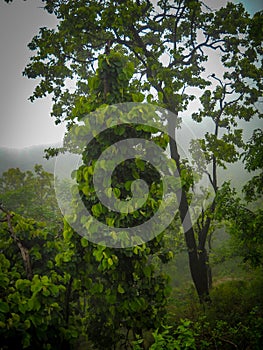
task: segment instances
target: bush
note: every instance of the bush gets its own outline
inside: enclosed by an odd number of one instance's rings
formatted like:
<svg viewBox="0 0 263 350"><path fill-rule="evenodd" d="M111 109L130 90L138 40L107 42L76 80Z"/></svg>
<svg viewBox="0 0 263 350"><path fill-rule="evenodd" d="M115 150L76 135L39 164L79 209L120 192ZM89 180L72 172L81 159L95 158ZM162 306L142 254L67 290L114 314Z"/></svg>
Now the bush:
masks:
<svg viewBox="0 0 263 350"><path fill-rule="evenodd" d="M250 279L244 280L227 280L217 285L211 292L212 304L203 309L193 295L191 288L186 289L179 294L178 289L174 290L173 298L171 299L166 320L167 325L153 332L153 341L152 345L143 349L156 350L184 349L191 350L230 350L234 349L243 350L260 350L263 342L263 298L262 294L263 284L263 276L261 272L254 271ZM134 350L142 349L142 340L138 340L134 345Z"/></svg>

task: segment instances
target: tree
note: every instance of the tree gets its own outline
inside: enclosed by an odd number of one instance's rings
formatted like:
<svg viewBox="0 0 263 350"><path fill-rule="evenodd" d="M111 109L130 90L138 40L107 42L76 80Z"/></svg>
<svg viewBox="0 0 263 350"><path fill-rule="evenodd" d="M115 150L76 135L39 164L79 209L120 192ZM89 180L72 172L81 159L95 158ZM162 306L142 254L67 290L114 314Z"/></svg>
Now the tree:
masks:
<svg viewBox="0 0 263 350"><path fill-rule="evenodd" d="M61 236L61 232L54 229L54 224L51 231L46 222L38 222L31 218L27 218L8 210L0 205L0 230L1 236L0 245L0 349L33 349L37 348L44 349L54 348L59 349L66 349L78 338L82 331L76 317L69 322L68 315L69 303L74 305L76 301L68 298L69 275L62 270L55 259L57 254L63 247Z"/></svg>
<svg viewBox="0 0 263 350"><path fill-rule="evenodd" d="M4 205L6 209L15 211L18 214L35 219L37 221L47 221L50 227L51 225L60 227L62 218L57 202L53 184L53 174L46 172L41 165L35 165L34 172L28 170L28 171L23 172L18 168L11 168L4 172L0 180L0 200Z"/></svg>
<svg viewBox="0 0 263 350"><path fill-rule="evenodd" d="M132 78L131 85L146 96L148 102L155 102L173 112L177 117L172 121L169 129L173 130L180 125L181 114L186 110L197 123L208 117L213 121L215 131L206 133L199 142L206 157L205 167L215 195L220 185L217 174L218 167L237 160L239 150L242 146L242 133L237 127L238 119L250 120L259 114L256 104L261 95L262 85L262 64L260 60L262 38L259 34L262 30L262 13L257 13L252 19L245 11L242 5L230 3L216 11L211 10L206 3L196 0L173 1L159 1L157 5L149 1L83 1L53 1L45 0L45 9L56 16L59 22L56 29L41 28L39 34L35 36L29 45L30 50L37 51L23 73L30 78L41 78L31 98L31 102L50 93L54 101L52 113L56 123L65 121L69 128L86 113L90 111L90 99L92 88L89 82L95 75L95 66L99 55L108 43L116 51L124 52L134 65L136 74ZM213 217L216 206L216 200L206 209L196 224L184 229L192 278L201 301L208 300L210 282L207 246L207 241L211 234ZM180 199L179 212L182 224L189 210L189 199L184 189ZM174 138L170 138L170 151L180 174L182 166L177 144ZM207 77L208 69L206 63L215 61L215 52L224 72L215 71ZM200 110L193 113L190 101L199 96ZM49 154L56 154L57 150L49 150ZM70 89L66 83L71 80Z"/></svg>
<svg viewBox="0 0 263 350"><path fill-rule="evenodd" d="M217 216L219 220L227 220L228 224L228 229L230 233L235 240L238 254L243 257L244 261L248 261L254 267L261 266L263 262L262 238L263 216L263 212L261 207L263 186L262 179L262 162L263 158L262 143L263 130L255 129L249 141L245 146L245 150L242 155L245 168L250 172L261 171L255 175L244 185L243 190L244 198L238 196L235 189L231 189L229 183L224 183L218 194L218 201Z"/></svg>
<svg viewBox="0 0 263 350"><path fill-rule="evenodd" d="M251 138L245 147L245 151L243 154L243 160L245 164L245 168L250 172L260 171L259 173L253 176L251 180L250 179L244 187L243 191L245 195L245 199L250 202L254 201L261 198L263 193L263 175L262 171L263 157L263 151L262 147L263 141L263 133L261 129L255 129Z"/></svg>
<svg viewBox="0 0 263 350"><path fill-rule="evenodd" d="M8 349L12 348L21 349L33 349L37 347L41 349L69 349L78 342L80 337L85 335L81 312L86 306L79 306L83 295L78 283L78 273L73 279L63 268L71 252L65 250L66 245L63 235L63 221L56 200L53 183L53 174L46 173L41 166L35 165L34 173L30 171L22 172L19 168L7 170L0 179L1 196L0 215L0 263L0 345L1 349ZM15 207L16 213L11 209Z"/></svg>
<svg viewBox="0 0 263 350"><path fill-rule="evenodd" d="M99 349L128 348L137 335L142 336L144 331L149 331L160 326L163 318L169 289L167 285L168 277L157 269L157 263L161 260L167 262L172 256L172 252L168 251L164 252L164 246L163 233L145 244L141 239L134 246L125 246L117 245L119 236L114 232L115 228L123 228L119 235L124 235L123 243L126 238L125 227L132 227L141 223L150 218L159 204L161 190L158 173L147 163L137 159L130 159L119 165L112 175L112 188L117 197L124 200L131 195L131 183L142 176L149 186L149 197L143 207L130 213L122 213L118 215L115 211L111 211L99 201L94 185L92 175L99 156L110 144L133 137L143 137L149 139L153 136L150 128L144 129L142 125L135 125L127 123L121 129L117 126L109 128L97 136L87 145L82 153L83 164L72 174L76 180L77 188L85 207L78 210L78 202L73 201L70 205L76 207L74 211L74 223L78 222L78 227L84 227L90 234L84 234L82 238L74 232L68 224L65 225L64 235L67 246L65 254L71 254L65 269L72 277L79 276L80 289L86 292L85 298L89 315L86 322L87 331L90 339ZM90 112L96 110L103 104L121 100L128 101L141 96L133 90L133 86L129 86L129 80L133 73L133 66L123 54L107 48L107 54L100 54L98 68L94 77L90 78L89 82L91 93L85 99L86 105ZM91 212L98 221L108 223L112 228L109 238L103 235L99 244L88 242L86 238L94 234L87 216L86 209ZM166 148L167 142L160 135L156 142L161 147ZM74 130L78 136L81 132L86 138L85 127L78 126ZM82 104L78 103L75 108L76 115L79 115ZM102 115L98 112L94 117L100 119L104 113L101 107ZM69 142L69 146L74 149L74 144ZM97 228L95 234L100 233L100 228ZM94 129L88 125L89 131ZM109 241L117 244L109 245ZM140 239L136 235L133 239ZM76 148L77 154L80 149Z"/></svg>

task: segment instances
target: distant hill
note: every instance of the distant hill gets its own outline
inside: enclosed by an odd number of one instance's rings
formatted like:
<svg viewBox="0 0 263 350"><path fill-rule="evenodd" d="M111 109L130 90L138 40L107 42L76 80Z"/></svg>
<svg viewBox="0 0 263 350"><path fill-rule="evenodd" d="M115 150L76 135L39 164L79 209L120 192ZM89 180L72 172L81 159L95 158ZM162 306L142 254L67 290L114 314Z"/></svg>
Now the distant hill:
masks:
<svg viewBox="0 0 263 350"><path fill-rule="evenodd" d="M1 148L0 146L0 177L2 173L10 168L19 168L23 171L29 170L33 170L35 164L39 164L43 165L44 169L49 172L53 173L55 164L55 158L47 160L44 157L44 149L51 147L58 147L58 145L41 145L37 146L34 146L21 149ZM245 183L248 180L253 176L244 170L244 165L240 162L237 163L229 165L227 170L219 169L219 185L224 181L231 180L232 185L238 189L240 189ZM66 167L70 166L70 162L69 162Z"/></svg>
<svg viewBox="0 0 263 350"><path fill-rule="evenodd" d="M44 149L49 147L50 145L41 145L37 146L34 146L21 149L15 149L0 147L0 177L2 173L10 168L19 168L24 171L29 170L33 170L35 164L39 164L43 165L44 169L49 172L53 173L54 169L55 160L53 159L46 160L44 157Z"/></svg>

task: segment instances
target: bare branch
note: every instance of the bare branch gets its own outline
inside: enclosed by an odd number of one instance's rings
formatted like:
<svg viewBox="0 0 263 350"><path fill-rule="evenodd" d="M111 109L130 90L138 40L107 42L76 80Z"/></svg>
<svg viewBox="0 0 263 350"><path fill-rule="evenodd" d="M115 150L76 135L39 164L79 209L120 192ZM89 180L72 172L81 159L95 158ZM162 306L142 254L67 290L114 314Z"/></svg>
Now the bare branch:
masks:
<svg viewBox="0 0 263 350"><path fill-rule="evenodd" d="M212 178L211 174L206 170L204 170L204 173L207 175L210 182L215 192L216 192L217 188L216 189L216 185Z"/></svg>

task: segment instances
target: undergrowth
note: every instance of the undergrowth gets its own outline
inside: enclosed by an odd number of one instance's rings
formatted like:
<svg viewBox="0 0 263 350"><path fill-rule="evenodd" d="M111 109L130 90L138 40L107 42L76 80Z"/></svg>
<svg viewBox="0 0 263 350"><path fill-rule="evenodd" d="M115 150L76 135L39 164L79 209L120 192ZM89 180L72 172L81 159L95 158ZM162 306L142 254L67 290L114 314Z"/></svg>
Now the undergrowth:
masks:
<svg viewBox="0 0 263 350"><path fill-rule="evenodd" d="M167 310L167 316L162 327L152 332L151 344L144 339L137 339L133 344L133 350L147 349L152 350L229 350L237 349L240 350L258 350L262 349L263 337L263 275L261 271L256 271L251 278L216 281L215 286L211 291L211 297L212 301L210 305L203 306L199 304L193 287L188 285L185 289L174 288Z"/></svg>

